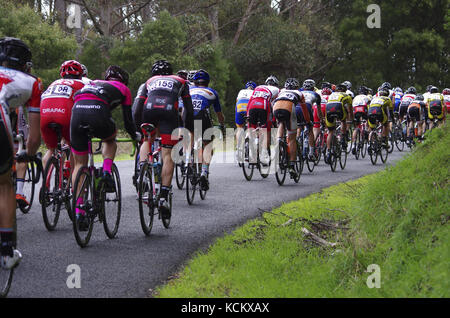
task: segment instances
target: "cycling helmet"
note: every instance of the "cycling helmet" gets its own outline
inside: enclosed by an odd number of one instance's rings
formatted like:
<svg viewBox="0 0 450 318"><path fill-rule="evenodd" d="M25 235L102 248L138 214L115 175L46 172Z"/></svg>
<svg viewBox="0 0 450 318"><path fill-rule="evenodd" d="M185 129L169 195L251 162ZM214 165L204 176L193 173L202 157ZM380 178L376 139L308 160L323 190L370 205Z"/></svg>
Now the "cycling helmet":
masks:
<svg viewBox="0 0 450 318"><path fill-rule="evenodd" d="M331 89L332 87L331 83L327 82L322 82L321 87L322 89L326 88L330 88Z"/></svg>
<svg viewBox="0 0 450 318"><path fill-rule="evenodd" d="M387 87L385 86L380 86L378 89L378 95L381 96L389 96L389 91Z"/></svg>
<svg viewBox="0 0 450 318"><path fill-rule="evenodd" d="M368 95L373 95L373 89L369 88L367 88L368 92Z"/></svg>
<svg viewBox="0 0 450 318"><path fill-rule="evenodd" d="M332 91L335 91L336 89L336 85L334 84L333 83L331 87Z"/></svg>
<svg viewBox="0 0 450 318"><path fill-rule="evenodd" d="M403 92L402 88L398 87L397 87L393 90L396 92L403 93Z"/></svg>
<svg viewBox="0 0 450 318"><path fill-rule="evenodd" d="M129 74L124 70L118 66L114 65L110 65L106 71L105 80L116 80L128 85Z"/></svg>
<svg viewBox="0 0 450 318"><path fill-rule="evenodd" d="M446 88L442 91L442 95L450 95L450 88Z"/></svg>
<svg viewBox="0 0 450 318"><path fill-rule="evenodd" d="M82 75L82 77L88 77L88 71L87 67L83 64L81 64L83 72Z"/></svg>
<svg viewBox="0 0 450 318"><path fill-rule="evenodd" d="M188 71L186 70L180 70L177 72L177 76L178 76L184 79L185 80L189 79L188 78Z"/></svg>
<svg viewBox="0 0 450 318"><path fill-rule="evenodd" d="M210 79L209 73L204 70L200 69L202 70L199 70L194 74L193 79L194 82L204 82L209 83Z"/></svg>
<svg viewBox="0 0 450 318"><path fill-rule="evenodd" d="M408 88L406 93L409 94L416 94L417 92L415 87L410 87Z"/></svg>
<svg viewBox="0 0 450 318"><path fill-rule="evenodd" d="M153 65L151 71L153 76L158 75L172 75L173 73L172 67L170 63L168 61L164 60L157 60Z"/></svg>
<svg viewBox="0 0 450 318"><path fill-rule="evenodd" d="M393 89L392 88L391 84L389 82L385 82L380 86L387 88L389 90Z"/></svg>
<svg viewBox="0 0 450 318"><path fill-rule="evenodd" d="M63 63L60 68L60 76L63 78L68 75L71 75L75 77L82 77L83 73L84 73L82 65L77 61L75 60L68 60Z"/></svg>
<svg viewBox="0 0 450 318"><path fill-rule="evenodd" d="M426 92L430 92L431 87L433 87L433 85L428 85L426 88Z"/></svg>
<svg viewBox="0 0 450 318"><path fill-rule="evenodd" d="M433 93L438 93L438 88L434 86L433 85L430 89L430 93L435 94Z"/></svg>
<svg viewBox="0 0 450 318"><path fill-rule="evenodd" d="M352 87L352 83L350 81L346 81L342 83L348 88L346 89L350 90Z"/></svg>
<svg viewBox="0 0 450 318"><path fill-rule="evenodd" d="M17 38L9 37L4 37L0 39L0 65L5 61L7 61L9 67L20 69L27 65L27 69L30 69L32 64L31 63L32 55L30 50L28 46L21 40Z"/></svg>
<svg viewBox="0 0 450 318"><path fill-rule="evenodd" d="M275 76L271 75L266 79L265 84L266 85L279 86L279 82L277 78Z"/></svg>
<svg viewBox="0 0 450 318"><path fill-rule="evenodd" d="M419 94L416 96L416 100L423 101L424 101L424 96L421 94Z"/></svg>
<svg viewBox="0 0 450 318"><path fill-rule="evenodd" d="M246 83L245 86L246 89L250 89L254 90L257 86L258 85L254 82L252 81L250 81Z"/></svg>
<svg viewBox="0 0 450 318"><path fill-rule="evenodd" d="M332 92L331 88L326 87L322 89L321 94L322 95L331 95L332 93Z"/></svg>
<svg viewBox="0 0 450 318"><path fill-rule="evenodd" d="M288 78L285 83L284 88L291 90L298 90L300 88L300 84L298 80L295 78Z"/></svg>
<svg viewBox="0 0 450 318"><path fill-rule="evenodd" d="M360 86L358 90L359 94L366 95L368 94L368 90L366 86Z"/></svg>
<svg viewBox="0 0 450 318"><path fill-rule="evenodd" d="M197 74L197 70L190 70L188 74L188 80L191 82L193 82L193 78L195 74L196 72Z"/></svg>
<svg viewBox="0 0 450 318"><path fill-rule="evenodd" d="M316 84L314 80L310 79L308 79L304 81L302 86L304 90L314 90Z"/></svg>
<svg viewBox="0 0 450 318"><path fill-rule="evenodd" d="M346 82L342 83L341 83L336 86L336 91L341 92L346 92L347 90L348 89L346 84L344 83Z"/></svg>

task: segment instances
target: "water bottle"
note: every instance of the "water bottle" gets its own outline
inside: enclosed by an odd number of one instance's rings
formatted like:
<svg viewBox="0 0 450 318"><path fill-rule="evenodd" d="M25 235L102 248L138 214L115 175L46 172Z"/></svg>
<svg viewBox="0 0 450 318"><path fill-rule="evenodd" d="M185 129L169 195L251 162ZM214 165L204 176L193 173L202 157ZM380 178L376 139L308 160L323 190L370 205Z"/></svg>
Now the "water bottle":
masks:
<svg viewBox="0 0 450 318"><path fill-rule="evenodd" d="M64 165L63 172L64 178L68 179L70 176L70 171L71 167L70 164L70 160L66 160L64 161Z"/></svg>

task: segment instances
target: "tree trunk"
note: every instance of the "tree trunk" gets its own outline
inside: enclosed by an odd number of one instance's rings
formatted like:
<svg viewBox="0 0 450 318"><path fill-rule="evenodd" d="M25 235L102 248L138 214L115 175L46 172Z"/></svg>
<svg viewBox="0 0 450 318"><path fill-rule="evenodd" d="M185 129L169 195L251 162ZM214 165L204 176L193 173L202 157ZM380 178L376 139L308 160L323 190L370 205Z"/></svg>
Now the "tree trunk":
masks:
<svg viewBox="0 0 450 318"><path fill-rule="evenodd" d="M216 43L219 39L219 7L218 5L214 5L209 11L208 9L208 17L211 24L211 39L212 43Z"/></svg>
<svg viewBox="0 0 450 318"><path fill-rule="evenodd" d="M250 17L252 13L253 7L255 6L256 2L256 0L250 0L245 13L244 14L239 24L233 40L233 46L236 46L239 40L241 34L247 24Z"/></svg>
<svg viewBox="0 0 450 318"><path fill-rule="evenodd" d="M55 0L54 8L55 18L55 19L59 24L62 30L67 31L66 21L67 15L66 11L67 7L66 6L66 2L63 0Z"/></svg>

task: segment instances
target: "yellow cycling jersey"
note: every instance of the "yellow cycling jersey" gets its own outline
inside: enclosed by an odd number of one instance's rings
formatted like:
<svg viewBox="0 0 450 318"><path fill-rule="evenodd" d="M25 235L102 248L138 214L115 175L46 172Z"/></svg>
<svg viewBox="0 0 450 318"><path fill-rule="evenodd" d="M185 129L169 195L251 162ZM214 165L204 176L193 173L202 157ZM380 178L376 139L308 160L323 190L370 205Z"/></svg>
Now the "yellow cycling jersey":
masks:
<svg viewBox="0 0 450 318"><path fill-rule="evenodd" d="M346 93L340 92L335 92L330 95L329 96L327 104L328 103L336 103L338 102L342 104L345 108L347 107L351 107L352 105L352 98L348 95Z"/></svg>
<svg viewBox="0 0 450 318"><path fill-rule="evenodd" d="M446 108L444 98L442 94L438 93L430 93L425 100L426 106L427 104L428 114L428 118L433 120L436 115L438 119L442 119L444 116L444 108Z"/></svg>
<svg viewBox="0 0 450 318"><path fill-rule="evenodd" d="M434 101L440 101L442 106L443 104L444 106L444 98L442 94L438 93L434 93L432 94L428 94L426 100L425 98L425 103L426 103L428 107L430 103Z"/></svg>
<svg viewBox="0 0 450 318"><path fill-rule="evenodd" d="M389 109L393 110L394 108L393 104L390 98L385 96L377 96L379 97L374 97L371 101L369 108L369 110L373 107L380 107L385 111L387 111Z"/></svg>

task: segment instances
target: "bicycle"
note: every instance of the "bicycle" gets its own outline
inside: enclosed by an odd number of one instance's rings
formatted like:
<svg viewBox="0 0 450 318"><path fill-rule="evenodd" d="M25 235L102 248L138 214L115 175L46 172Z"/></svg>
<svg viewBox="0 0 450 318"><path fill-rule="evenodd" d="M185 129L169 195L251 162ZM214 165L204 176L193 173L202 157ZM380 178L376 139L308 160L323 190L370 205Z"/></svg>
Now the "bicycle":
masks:
<svg viewBox="0 0 450 318"><path fill-rule="evenodd" d="M287 171L289 167L289 146L287 140L286 127L286 123L282 126L284 127L282 136L278 138L278 161L276 165L275 177L276 177L277 182L281 187L284 183L286 178ZM294 165L296 172L295 176L291 176L295 183L299 182L303 169L304 164L302 150L302 145L296 137L296 143L297 151L296 160Z"/></svg>
<svg viewBox="0 0 450 318"><path fill-rule="evenodd" d="M394 112L394 120L392 128L392 131L393 141L397 149L401 152L404 150L405 141L405 137L404 132L405 130L403 126L403 123L400 122L398 112Z"/></svg>
<svg viewBox="0 0 450 318"><path fill-rule="evenodd" d="M263 127L258 120L257 127L253 130L256 135L255 139L251 141L249 135L249 128L247 131L244 142L243 157L242 167L244 176L247 181L251 181L255 167L258 169L262 178L267 178L269 174L270 165L271 163L270 152L268 153L269 159L269 163L262 163L260 156L260 133ZM247 122L248 122L248 117L245 117ZM255 156L256 151L256 161L254 160Z"/></svg>
<svg viewBox="0 0 450 318"><path fill-rule="evenodd" d="M361 119L356 126L354 130L356 133L355 142L354 140L356 151L355 156L356 160L359 160L359 157L364 158L366 154L367 150L367 141L368 137L367 126L367 121L363 119Z"/></svg>
<svg viewBox="0 0 450 318"><path fill-rule="evenodd" d="M161 138L156 138L153 145L153 149L150 150L144 162L140 166L138 182L138 203L141 227L145 235L149 236L153 227L153 222L156 208L158 211L158 218L161 219L164 227L169 228L171 217L163 218L158 208L158 204L160 196L161 184L162 180L161 176L162 164L163 166L161 151ZM144 134L151 135L152 131L156 129L154 125L145 123L140 126ZM170 216L172 211L172 198L173 194L171 189L168 199L170 210Z"/></svg>
<svg viewBox="0 0 450 318"><path fill-rule="evenodd" d="M61 208L63 206L65 207L68 213L70 220L73 221L73 216L71 208L71 200L72 196L71 181L70 152L70 146L62 144L61 132L62 128L61 125L54 123L50 123L49 127L56 132L57 138L57 146L51 157L48 161L44 170L42 186L40 192L40 199L44 224L48 231L52 231L55 229L59 219Z"/></svg>
<svg viewBox="0 0 450 318"><path fill-rule="evenodd" d="M92 144L93 132L89 125L81 125L79 129L84 130L88 138L88 166L81 167L77 173L73 187L72 209L74 217L73 224L73 230L77 244L81 247L86 247L90 240L92 234L94 223L98 221L103 224L104 231L108 238L112 239L117 235L121 214L121 187L119 171L113 162L111 173L114 181L114 188L108 189L102 179L102 168L95 167ZM84 211L84 214L75 215L77 209ZM101 149L101 142L98 148Z"/></svg>
<svg viewBox="0 0 450 318"><path fill-rule="evenodd" d="M26 206L17 205L23 214L27 214L30 210L34 201L35 191L36 184L39 183L40 177L42 173L42 154L37 152L36 156L28 157L31 160L28 160L23 183L23 188L24 196L29 199L29 204ZM19 131L17 134L13 132L13 140L18 144L18 148L17 155L25 153L25 141L23 132ZM15 191L17 184L16 179L17 175L15 162L13 167L14 187Z"/></svg>
<svg viewBox="0 0 450 318"><path fill-rule="evenodd" d="M372 164L375 165L377 160L379 156L381 160L384 164L386 162L389 153L387 147L383 144L381 135L382 135L383 126L377 118L376 123L377 127L370 132L368 141L369 143L368 152Z"/></svg>
<svg viewBox="0 0 450 318"><path fill-rule="evenodd" d="M177 186L179 190L183 189L186 177L186 165L184 156L184 152L183 148L181 148L179 154L181 159L179 162L175 163L175 177Z"/></svg>
<svg viewBox="0 0 450 318"><path fill-rule="evenodd" d="M185 170L186 172L186 198L189 205L192 205L194 201L195 195L197 188L199 189L199 194L201 199L203 200L206 198L206 194L207 190L203 190L200 185L200 180L202 165L200 162L195 162L198 157L198 153L201 146L202 140L203 139L199 138L194 141L193 149L191 150L191 154L188 159ZM207 174L207 178L210 176Z"/></svg>
<svg viewBox="0 0 450 318"><path fill-rule="evenodd" d="M331 156L329 162L326 163L330 165L330 167L332 172L336 171L337 164L338 158L341 166L341 169L344 169L345 165L346 164L342 165L342 161L341 156L342 158L342 153L345 153L345 158L347 157L346 148L342 147L342 141L343 141L342 137L343 137L340 131L340 124L336 129L336 130L332 137L330 145L330 152ZM330 120L334 120L337 121L338 115L339 114L329 114ZM329 138L329 136L326 137Z"/></svg>
<svg viewBox="0 0 450 318"><path fill-rule="evenodd" d="M345 137L342 131L342 121L338 126L336 130L336 134L335 134L341 147L341 153L339 157L339 164L341 168L341 170L344 170L346 165L347 159L348 154L349 154L348 146L350 143L350 150L351 148L352 142L348 143L347 142L348 138L349 140L349 135L352 130L351 128L352 122L347 122L348 126Z"/></svg>
<svg viewBox="0 0 450 318"><path fill-rule="evenodd" d="M309 160L309 132L308 127L304 127L301 131L300 136L297 137L297 141L300 147L302 156L303 158L303 162L306 162L307 167L309 172L313 172L314 169L317 161L317 159L313 160ZM317 158L316 152L315 154L315 158Z"/></svg>

